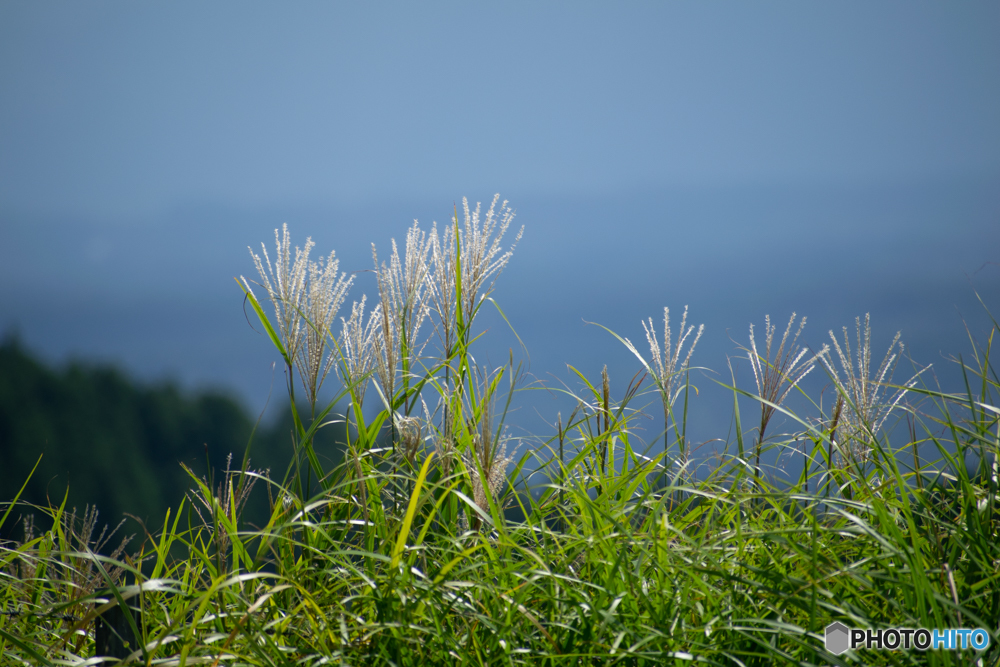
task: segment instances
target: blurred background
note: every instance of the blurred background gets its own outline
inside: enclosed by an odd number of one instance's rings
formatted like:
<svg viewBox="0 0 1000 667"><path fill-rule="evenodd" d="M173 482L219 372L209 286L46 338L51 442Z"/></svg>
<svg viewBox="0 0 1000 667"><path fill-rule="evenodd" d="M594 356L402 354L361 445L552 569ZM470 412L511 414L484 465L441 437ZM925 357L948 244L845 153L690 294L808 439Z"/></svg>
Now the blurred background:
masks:
<svg viewBox="0 0 1000 667"><path fill-rule="evenodd" d="M686 304L690 323L707 325L692 360L698 395L691 400L689 438L710 444L731 435L732 396L715 381L730 383L729 358L741 388L754 389L748 364L739 362L751 322L760 330L769 312L781 331L793 311L809 317L803 341L814 349L870 311L876 360L899 331L915 364L934 366L926 381L957 390L962 380L948 359L971 351L970 339L990 331L985 306L1000 311L1000 6L991 2L697 3L392 3L65 3L0 1L0 392L0 501L13 497L41 452L47 453L28 491L33 501L60 500L68 481L72 502L155 517L185 487L180 461L202 473L233 450L237 458L258 415L263 429L251 457L262 466L282 467L284 380L269 342L250 326L234 276L255 277L247 246L273 245L273 230L286 221L298 246L311 236L320 255L335 249L344 271L360 272L350 299L375 296L370 243L385 257L413 221L446 223L464 195L487 206L495 192L510 201L526 231L494 294L525 348L497 315L487 314L479 360L495 367L514 355L525 362L535 389L518 394L510 434L548 436L559 410L566 417L574 402L556 389L581 390L569 363L596 382L605 363L618 397L640 365L598 322L646 349L641 320L651 317L662 336L663 307L670 306L675 331ZM654 404L647 430L651 441L663 427ZM817 396L827 382L818 370L810 379ZM909 378L914 364L903 361L896 380Z"/></svg>

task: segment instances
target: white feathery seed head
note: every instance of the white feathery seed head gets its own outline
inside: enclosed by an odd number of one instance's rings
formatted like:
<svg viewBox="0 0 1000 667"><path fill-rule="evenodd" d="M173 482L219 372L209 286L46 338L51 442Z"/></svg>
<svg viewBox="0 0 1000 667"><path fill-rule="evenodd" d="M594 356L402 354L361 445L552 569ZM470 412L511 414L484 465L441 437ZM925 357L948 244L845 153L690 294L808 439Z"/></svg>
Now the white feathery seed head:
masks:
<svg viewBox="0 0 1000 667"><path fill-rule="evenodd" d="M311 238L307 238L304 248L296 247L293 261L291 241L287 223L282 226L281 235L275 230L276 256L273 266L265 246L262 243L263 258L250 251L264 288L273 304L279 332L289 357L298 372L310 402L315 405L317 393L335 360L333 352L326 344L327 337L331 336L330 327L353 281L344 274L337 275L339 264L334 252L316 262L309 261L309 254L314 245ZM249 290L249 284L244 277L244 283Z"/></svg>
<svg viewBox="0 0 1000 667"><path fill-rule="evenodd" d="M372 353L373 365L378 383L381 388L383 398L387 406L391 404L394 394L397 368L399 361L398 331L395 320L381 302L373 310L369 318L375 322L372 340Z"/></svg>
<svg viewBox="0 0 1000 667"><path fill-rule="evenodd" d="M681 360L682 348L694 329L693 325L687 327L686 322L689 307L685 306L679 331L680 336L675 347L672 347L672 334L669 318L669 308L664 307L664 342L662 351L657 338L652 318L643 323L652 358L652 364L649 368L665 404L672 405L675 401L680 390L677 386L680 378L688 368L691 356L704 330L703 323L699 326L682 362Z"/></svg>
<svg viewBox="0 0 1000 667"><path fill-rule="evenodd" d="M315 404L318 392L336 359L336 349L327 345L327 338L333 338L332 327L341 306L353 281L353 276L348 278L345 273L338 276L339 262L332 251L325 261L322 257L318 262L309 262L309 279L304 301L303 317L305 321L303 341L296 358L297 367L310 403Z"/></svg>
<svg viewBox="0 0 1000 667"><path fill-rule="evenodd" d="M789 344L788 338L797 316L793 312L773 360L771 355L773 339L776 328L770 321L769 315L765 315L765 354L762 358L757 349L753 324L750 325L751 354L749 358L754 373L759 395L780 405L791 390L807 375L812 371L823 352L803 361L808 352L806 347L796 348L797 342L806 323L806 317L802 317L795 334ZM787 383L782 392L777 391L783 381Z"/></svg>
<svg viewBox="0 0 1000 667"><path fill-rule="evenodd" d="M852 352L847 327L843 327L843 348L831 329L829 333L844 375L841 377L828 354L823 356L822 361L840 393L844 398L849 407L840 418L838 432L842 434L839 440L848 444L849 452L863 463L871 454L870 440L877 436L891 412L896 408L907 391L915 385L919 375L931 366L923 367L893 394L887 385L891 383L895 368L905 348L900 341L901 333L897 332L883 360L872 376L871 369L871 341L870 314L866 314L864 328L861 324L860 317L856 318L856 367L852 359Z"/></svg>
<svg viewBox="0 0 1000 667"><path fill-rule="evenodd" d="M428 295L430 305L437 314L438 323L436 329L446 353L454 341L456 322L457 295L455 287L457 255L456 251L455 230L454 225L446 225L439 237L436 222L434 222L429 236L431 263L428 275Z"/></svg>
<svg viewBox="0 0 1000 667"><path fill-rule="evenodd" d="M308 238L304 249L295 248L295 257L293 262L291 255L291 242L287 224L282 225L282 233L280 237L275 229L276 255L273 267L265 245L261 243L263 259L248 248L257 270L274 308L279 332L288 354L291 359L295 358L302 340L302 321L300 315L305 297L308 268L308 256L313 244ZM244 277L244 283L249 289L249 285Z"/></svg>
<svg viewBox="0 0 1000 667"><path fill-rule="evenodd" d="M473 318L479 303L491 293L496 280L509 261L518 242L523 234L523 226L518 232L510 248L501 254L502 239L516 215L505 200L501 204L497 193L483 218L480 203L471 212L467 199L463 198L464 225L460 226L457 213L453 223L446 226L439 236L436 224L432 227L430 238L432 265L428 282L429 299L439 319L438 332L446 350L452 343L459 308L467 327ZM461 303L457 303L456 276L459 260L461 264Z"/></svg>
<svg viewBox="0 0 1000 667"><path fill-rule="evenodd" d="M773 340L776 328L770 321L769 315L765 315L765 344L763 356L758 352L753 324L751 324L749 337L751 345L748 356L753 370L759 397L775 405L781 405L793 388L814 369L816 364L827 351L826 345L818 354L807 357L808 351L806 347L797 348L798 340L806 323L806 318L802 317L793 337L789 340L790 333L795 324L796 312L792 314L778 348L772 357ZM762 401L761 425L758 437L761 439L775 408Z"/></svg>
<svg viewBox="0 0 1000 667"><path fill-rule="evenodd" d="M372 370L374 359L374 338L378 324L376 311L370 312L366 326L364 319L366 296L363 295L361 301L353 303L350 319L341 318L342 331L339 341L342 360L341 374L344 385L354 385L353 391L359 405L363 405L364 397L368 382L366 377Z"/></svg>
<svg viewBox="0 0 1000 667"><path fill-rule="evenodd" d="M473 499L480 508L487 512L489 511L489 501L486 496L488 492L494 501L506 478L506 468L515 459L507 453L507 438L501 437L497 442L493 442L492 434L480 432L473 435L473 448L463 453L463 460L471 478L473 490Z"/></svg>
<svg viewBox="0 0 1000 667"><path fill-rule="evenodd" d="M380 299L378 325L375 335L376 341L376 370L387 399L391 401L395 384L396 366L401 362L408 368L412 368L412 363L423 351L418 338L421 326L429 311L427 292L428 263L427 258L430 247L426 234L419 229L418 222L414 222L407 234L404 257L400 257L395 240L391 241L392 249L389 264L379 264L376 248L372 245L373 259L376 267Z"/></svg>
<svg viewBox="0 0 1000 667"><path fill-rule="evenodd" d="M463 460L471 478L474 494L473 499L484 511L488 511L489 503L485 494L489 493L494 499L506 477L506 468L514 460L507 453L505 430L498 430L493 427L496 409L495 396L489 390L492 378L497 376L482 371L477 381L479 400L478 421L468 420L472 445L462 452Z"/></svg>
<svg viewBox="0 0 1000 667"><path fill-rule="evenodd" d="M399 435L399 443L398 454L412 464L415 459L423 440L422 435L422 426L420 418L398 415L395 416Z"/></svg>
<svg viewBox="0 0 1000 667"><path fill-rule="evenodd" d="M499 274L509 261L515 247L523 234L523 226L518 232L508 252L501 253L501 241L516 214L510 207L505 199L497 210L500 195L496 193L484 218L480 218L481 204L477 203L475 210L470 213L468 200L463 197L464 225L461 241L463 312L467 323L471 319L478 303L491 292Z"/></svg>

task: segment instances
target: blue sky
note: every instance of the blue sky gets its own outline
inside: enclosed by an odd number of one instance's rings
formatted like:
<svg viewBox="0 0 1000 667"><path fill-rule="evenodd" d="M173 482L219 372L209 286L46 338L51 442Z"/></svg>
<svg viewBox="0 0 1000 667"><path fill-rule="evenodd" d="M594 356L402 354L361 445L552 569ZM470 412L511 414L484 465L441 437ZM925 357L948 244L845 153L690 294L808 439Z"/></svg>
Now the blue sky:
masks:
<svg viewBox="0 0 1000 667"><path fill-rule="evenodd" d="M1000 8L994 3L855 2L817 3L430 3L73 3L5 1L0 6L0 203L3 211L125 219L156 213L171 205L196 201L250 205L333 204L391 197L455 197L455 193L566 194L620 194L678 185L869 183L1000 174Z"/></svg>
<svg viewBox="0 0 1000 667"><path fill-rule="evenodd" d="M812 347L871 309L880 348L900 329L928 364L963 345L961 316L978 317L970 280L996 305L1000 212L1000 7L993 2L515 3L66 3L0 1L0 319L50 360L78 356L116 361L140 376L230 387L256 409L265 402L273 353L246 325L232 276L253 271L245 248L273 238L271 230L288 221L297 240L311 234L323 254L335 247L345 270L370 269L370 243L403 237L412 219L444 221L462 195L485 201L498 191L513 204L527 232L496 294L531 351L533 373L566 377L566 362L595 374L608 362L616 378L631 377L634 364L608 335L582 321L599 321L638 341L641 319L691 304L693 320L709 325L696 361L722 372L751 321L809 314ZM512 339L497 328L496 357L502 360ZM363 275L353 298L373 291Z"/></svg>

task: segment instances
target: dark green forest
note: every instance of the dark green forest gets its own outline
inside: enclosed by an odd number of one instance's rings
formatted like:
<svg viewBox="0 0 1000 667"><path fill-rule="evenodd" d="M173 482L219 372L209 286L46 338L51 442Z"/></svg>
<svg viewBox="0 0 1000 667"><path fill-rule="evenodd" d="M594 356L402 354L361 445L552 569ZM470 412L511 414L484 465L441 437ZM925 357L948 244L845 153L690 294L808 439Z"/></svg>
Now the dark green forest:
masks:
<svg viewBox="0 0 1000 667"><path fill-rule="evenodd" d="M0 344L0 502L11 500L31 475L20 500L39 505L60 505L66 497L66 508L97 506L101 522L116 526L126 513L142 519L149 527L156 527L169 507L176 508L187 490L195 486L182 463L199 476L219 478L232 454L232 466L239 468L249 445L249 468L260 471L269 470L279 481L284 475L292 454L290 411L254 430L256 420L233 397L217 391L187 393L171 382L148 384L137 382L115 367L74 361L55 369L37 360L17 337L9 334ZM316 451L327 460L336 458L339 450L331 428L321 428ZM268 493L260 484L248 510L266 517ZM16 528L8 522L5 532Z"/></svg>

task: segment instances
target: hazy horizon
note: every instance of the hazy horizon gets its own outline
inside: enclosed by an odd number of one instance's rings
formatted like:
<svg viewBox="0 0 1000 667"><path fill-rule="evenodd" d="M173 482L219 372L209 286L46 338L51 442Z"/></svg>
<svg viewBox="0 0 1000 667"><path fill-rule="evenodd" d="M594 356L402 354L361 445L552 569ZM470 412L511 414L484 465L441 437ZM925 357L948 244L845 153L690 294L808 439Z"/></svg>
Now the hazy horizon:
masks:
<svg viewBox="0 0 1000 667"><path fill-rule="evenodd" d="M648 357L641 321L651 317L661 337L663 306L670 307L675 335L684 306L689 306L689 324L707 325L691 364L714 371L693 373L700 393L691 403L694 438L723 437L731 414L731 399L713 380L729 383L727 358L733 358L740 388L754 390L748 365L738 362L751 322L760 331L767 313L781 331L793 311L808 318L802 342L817 350L846 325L853 338L854 318L872 314L873 354L879 360L898 329L916 364L931 365L950 391L961 389L947 356L970 353L962 318L976 337L988 331L989 318L976 299L975 288L989 307L999 304L998 267L980 260L1000 238L994 212L1000 199L990 184L927 186L905 188L689 190L639 198L528 198L518 209L516 224L526 231L493 295L526 347L528 355L495 310L487 305L480 323L491 330L480 342L477 357L485 366L505 363L509 349L550 389L582 387L567 364L595 379L608 363L614 395L620 394L641 364L594 321L631 340ZM270 414L287 402L280 359L244 303L233 276L256 277L246 245L273 247L273 228L286 221L297 246L312 236L317 256L335 249L343 270L359 273L347 301L375 297L370 244L387 254L391 237L401 242L410 223L403 203L381 208L299 211L279 219L273 211L246 212L195 206L150 222L140 231L113 226L48 223L21 230L20 246L46 250L40 256L25 252L4 264L8 275L38 274L27 289L2 290L3 331L17 328L25 345L52 363L75 358L115 363L142 382L174 380L187 390L210 387L231 392L252 414L264 409L270 391ZM557 411L570 412L573 402L533 391L520 395L511 434L545 434ZM828 224L832 230L823 247L800 251L797 237L802 224ZM447 222L451 202L437 207L418 201L411 209L442 213L419 218L422 228ZM608 219L619 214L646 231L608 233ZM677 221L655 229L644 223L658 218ZM825 374L817 369L810 384L822 389ZM653 408L647 438L660 427ZM331 375L325 393L330 396L339 384ZM149 243L161 249L155 256L143 251ZM902 362L897 380L903 381L909 362Z"/></svg>

